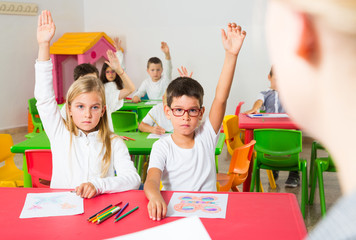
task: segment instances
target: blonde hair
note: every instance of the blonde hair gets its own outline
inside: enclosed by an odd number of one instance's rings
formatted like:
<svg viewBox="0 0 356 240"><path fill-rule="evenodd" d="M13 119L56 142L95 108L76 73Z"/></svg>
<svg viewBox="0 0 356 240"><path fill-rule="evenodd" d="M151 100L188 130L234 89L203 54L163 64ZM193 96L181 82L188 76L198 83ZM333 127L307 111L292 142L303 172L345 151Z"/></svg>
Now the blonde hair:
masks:
<svg viewBox="0 0 356 240"><path fill-rule="evenodd" d="M85 93L96 92L101 99L101 104L103 108L106 104L105 93L104 87L102 83L99 79L92 76L84 76L75 81L70 87L67 93L66 115L66 119L65 124L67 128L70 133L70 147L72 144L72 135L77 136L79 132L77 127L74 122L69 110L70 107L75 98L81 94ZM103 144L100 154L105 151L102 161L101 166L101 177L105 177L109 169L110 164L111 160L111 139L110 137L112 133L108 127L108 123L107 114L105 113L100 119L98 124L96 128L97 128L99 132L99 136Z"/></svg>
<svg viewBox="0 0 356 240"><path fill-rule="evenodd" d="M288 0L284 2L289 2L293 4L298 10L305 12L313 16L321 19L331 27L339 31L350 34L355 35L356 33L356 0Z"/></svg>

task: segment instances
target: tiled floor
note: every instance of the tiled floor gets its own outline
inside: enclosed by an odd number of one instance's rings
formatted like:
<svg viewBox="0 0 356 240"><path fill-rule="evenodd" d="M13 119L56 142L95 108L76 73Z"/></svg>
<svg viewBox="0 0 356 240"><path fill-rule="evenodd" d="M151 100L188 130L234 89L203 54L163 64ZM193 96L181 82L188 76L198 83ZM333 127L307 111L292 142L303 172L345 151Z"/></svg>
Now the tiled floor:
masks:
<svg viewBox="0 0 356 240"><path fill-rule="evenodd" d="M327 210L334 204L341 194L339 183L337 178L336 173L324 173L325 194ZM285 188L284 183L288 176L288 172L280 172L279 178L276 182L277 186L277 189L272 189L270 188L266 172L267 171L261 170L261 179L265 192L283 192L292 193L296 194L297 199L300 203L301 187L293 188ZM305 223L309 232L321 218L318 190L317 188L315 198L314 205L310 206L307 206L307 209ZM222 153L219 157L219 172L224 172L226 173L229 167L230 159L231 158L225 146ZM309 166L310 156L312 139L308 137L303 137L303 149L301 157L308 160L308 168ZM14 132L10 132L13 138L15 144L22 141L26 139L24 136L27 129L22 128L18 131ZM22 155L16 154L15 159L16 165L20 168L22 168ZM242 186L239 188L242 189Z"/></svg>

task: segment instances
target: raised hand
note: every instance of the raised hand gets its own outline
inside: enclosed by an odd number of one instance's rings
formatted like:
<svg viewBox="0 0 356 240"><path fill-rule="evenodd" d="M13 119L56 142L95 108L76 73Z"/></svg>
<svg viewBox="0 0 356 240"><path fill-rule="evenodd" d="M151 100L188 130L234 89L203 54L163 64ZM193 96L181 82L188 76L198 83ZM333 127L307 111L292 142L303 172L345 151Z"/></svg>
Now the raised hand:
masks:
<svg viewBox="0 0 356 240"><path fill-rule="evenodd" d="M166 53L166 55L170 53L168 45L166 42L161 42L161 50L162 50L165 55Z"/></svg>
<svg viewBox="0 0 356 240"><path fill-rule="evenodd" d="M193 72L192 72L189 74L187 70L184 66L181 66L181 71L179 68L177 69L181 77L187 77L191 78L193 74Z"/></svg>
<svg viewBox="0 0 356 240"><path fill-rule="evenodd" d="M122 51L121 41L118 37L114 37L114 46L117 52L118 51Z"/></svg>
<svg viewBox="0 0 356 240"><path fill-rule="evenodd" d="M53 37L55 32L55 30L56 28L52 18L51 13L47 10L45 10L39 15L38 19L37 34L37 40L39 45L45 43L49 43Z"/></svg>
<svg viewBox="0 0 356 240"><path fill-rule="evenodd" d="M107 50L107 56L109 61L105 61L105 63L109 65L109 67L113 69L116 73L121 74L121 73L123 70L120 63L118 58L117 57L112 51L113 50Z"/></svg>
<svg viewBox="0 0 356 240"><path fill-rule="evenodd" d="M242 30L241 26L237 25L235 24L237 23L229 23L226 32L222 29L221 32L223 45L226 52L230 53L234 55L238 55L244 40L246 36L246 32Z"/></svg>

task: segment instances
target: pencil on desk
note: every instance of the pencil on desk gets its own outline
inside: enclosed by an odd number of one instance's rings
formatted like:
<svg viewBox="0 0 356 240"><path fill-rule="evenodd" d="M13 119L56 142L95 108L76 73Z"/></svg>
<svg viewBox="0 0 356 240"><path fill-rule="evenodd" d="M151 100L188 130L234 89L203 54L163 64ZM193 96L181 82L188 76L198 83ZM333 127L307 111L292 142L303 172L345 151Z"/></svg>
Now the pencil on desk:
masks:
<svg viewBox="0 0 356 240"><path fill-rule="evenodd" d="M150 114L149 112L148 114L157 126L160 127L158 123L156 121Z"/></svg>
<svg viewBox="0 0 356 240"><path fill-rule="evenodd" d="M125 214L115 220L115 222L119 221L120 220L133 212L139 208L138 206L136 207Z"/></svg>
<svg viewBox="0 0 356 240"><path fill-rule="evenodd" d="M125 136L123 136L124 138L135 141L135 139Z"/></svg>
<svg viewBox="0 0 356 240"><path fill-rule="evenodd" d="M124 207L119 211L115 217L115 219L119 217L120 215L125 209L129 204L130 203L126 203Z"/></svg>
<svg viewBox="0 0 356 240"><path fill-rule="evenodd" d="M106 220L115 214L121 209L120 207L116 207L116 208L109 212L103 215L98 219L97 224L99 224Z"/></svg>
<svg viewBox="0 0 356 240"><path fill-rule="evenodd" d="M94 214L90 217L88 218L88 222L89 221L93 218L97 216L97 215L111 207L112 207L112 204L110 204L110 205L106 207L98 212Z"/></svg>
<svg viewBox="0 0 356 240"><path fill-rule="evenodd" d="M114 205L115 206L110 205L104 209L100 211L96 214L92 216L88 219L88 221L92 221L92 223L96 222L100 217L111 211L116 208L116 207L122 203L121 200L120 202Z"/></svg>

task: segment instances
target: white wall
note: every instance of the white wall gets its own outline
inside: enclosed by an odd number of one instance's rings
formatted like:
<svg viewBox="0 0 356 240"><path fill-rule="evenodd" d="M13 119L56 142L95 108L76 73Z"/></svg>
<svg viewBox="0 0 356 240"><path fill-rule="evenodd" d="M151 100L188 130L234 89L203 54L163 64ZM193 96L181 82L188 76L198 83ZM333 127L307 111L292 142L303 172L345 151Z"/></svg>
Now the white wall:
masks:
<svg viewBox="0 0 356 240"><path fill-rule="evenodd" d="M105 0L100 2L101 7L105 5L105 11L99 11L96 0L87 0L84 4L84 15L85 31L104 31L110 36L119 36L122 40L125 51L127 71L133 80L137 88L147 76L146 65L148 58L155 56L165 58L160 49L160 41L168 42L171 52L174 71L173 77L178 76L176 68L182 65L195 72L193 77L201 82L205 90L204 104L209 111L211 105L222 66L224 57L224 52L221 42L220 28L225 27L228 22L238 22L247 32L247 37L239 57L234 82L228 104L226 114L233 114L239 101L245 101L242 111L251 107L259 91L268 87L267 75L269 71L270 65L267 54L264 32L264 17L266 5L265 1L261 0L240 1L236 0L207 1L203 0L182 0L178 1L164 0L137 1L129 0Z"/></svg>
<svg viewBox="0 0 356 240"><path fill-rule="evenodd" d="M34 63L37 56L37 43L36 38L37 16L0 15L0 67L0 102L1 106L0 123L0 130L18 127L27 125L27 100L33 96L34 88ZM78 0L74 1L70 0L53 1L41 0L26 0L16 1L6 0L12 2L28 2L38 4L39 9L39 13L45 9L51 10L57 29L54 41L56 41L63 33L73 31L83 31L84 27L83 4L82 0Z"/></svg>
<svg viewBox="0 0 356 240"><path fill-rule="evenodd" d="M246 101L242 110L247 110L253 103L258 92L268 86L267 76L270 66L267 54L264 29L264 18L266 3L262 0L222 0L218 1L188 0L173 1L169 0L104 0L100 1L92 0L65 0L57 1L35 0L23 0L20 2L29 2L38 4L40 11L46 9L51 10L57 26L54 42L65 32L88 31L102 31L112 36L118 35L123 41L126 57L127 72L138 87L143 79L147 77L146 71L146 62L151 56L165 57L160 50L160 41L167 41L171 49L174 69L178 67L184 65L194 72L194 78L200 81L205 90L204 104L209 111L215 91L216 84L223 64L224 52L221 42L220 31L228 22L233 21L243 26L247 33L247 37L239 57L234 83L231 92L226 113L233 114L238 101ZM27 100L33 96L34 82L34 61L37 54L36 32L37 16L27 16L0 15L0 46L1 51L0 60L0 101L1 105L0 130L27 125ZM173 77L178 75L175 69Z"/></svg>

